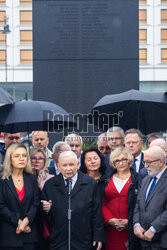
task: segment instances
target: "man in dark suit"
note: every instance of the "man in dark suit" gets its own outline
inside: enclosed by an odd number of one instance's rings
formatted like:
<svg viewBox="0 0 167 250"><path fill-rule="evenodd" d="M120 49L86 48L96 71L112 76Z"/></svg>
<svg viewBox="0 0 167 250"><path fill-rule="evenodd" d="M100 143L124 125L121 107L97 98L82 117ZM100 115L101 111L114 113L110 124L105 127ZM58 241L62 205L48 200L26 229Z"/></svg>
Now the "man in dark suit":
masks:
<svg viewBox="0 0 167 250"><path fill-rule="evenodd" d="M49 173L49 174L56 175L60 174L60 171L57 165L59 156L60 154L61 153L65 151L70 151L71 149L69 145L65 142L61 141L58 141L58 142L54 144L52 151L53 151L52 158L54 159L50 162L50 166L48 167Z"/></svg>
<svg viewBox="0 0 167 250"><path fill-rule="evenodd" d="M140 131L140 130L132 128L132 129L127 130L125 133L125 146L128 150L133 156L134 157L134 161L132 165L132 166L136 171L138 174L143 167L144 167L143 154L142 150L143 144L143 137L141 132Z"/></svg>
<svg viewBox="0 0 167 250"><path fill-rule="evenodd" d="M71 200L71 240L70 242L71 250L88 250L92 249L92 245L97 247L94 249L100 250L102 246L102 241L104 241L104 233L99 194L98 196L97 184L94 179L78 171L79 165L77 157L75 153L71 151L67 151L61 153L59 157L58 167L61 173L53 178L46 182L43 191L43 200L41 201L43 204L43 210L48 213L51 217L52 225L52 230L50 240L50 250L67 250L68 244L68 219L70 219L66 214L69 214L68 205L69 196L67 191L66 182L70 181L72 189L70 193Z"/></svg>
<svg viewBox="0 0 167 250"><path fill-rule="evenodd" d="M142 249L159 250L167 249L167 170L165 162L166 157L165 153L161 148L157 146L153 146L144 152L144 156L145 166L148 172L148 176L143 179L142 184L140 191L138 195L136 206L134 212L134 216L133 220L134 224L134 232L136 236L140 238L142 247Z"/></svg>
<svg viewBox="0 0 167 250"><path fill-rule="evenodd" d="M159 138L154 140L150 143L150 147L154 146L158 146L162 149L163 149L166 154L167 155L167 143L164 138ZM144 177L148 175L147 170L146 168L142 168L139 173L138 187L139 189L141 188L141 184ZM167 162L167 156L166 157L166 164Z"/></svg>

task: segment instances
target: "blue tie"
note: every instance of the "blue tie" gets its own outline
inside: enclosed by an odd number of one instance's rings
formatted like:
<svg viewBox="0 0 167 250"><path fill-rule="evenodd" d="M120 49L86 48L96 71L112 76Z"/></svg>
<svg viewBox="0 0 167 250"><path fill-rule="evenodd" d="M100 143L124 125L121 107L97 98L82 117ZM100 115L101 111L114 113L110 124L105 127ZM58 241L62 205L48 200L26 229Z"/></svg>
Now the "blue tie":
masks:
<svg viewBox="0 0 167 250"><path fill-rule="evenodd" d="M138 160L136 159L134 159L132 166L132 167L136 172L136 163L134 163Z"/></svg>
<svg viewBox="0 0 167 250"><path fill-rule="evenodd" d="M147 195L146 200L147 201L150 195L156 184L157 177L154 177L151 185Z"/></svg>

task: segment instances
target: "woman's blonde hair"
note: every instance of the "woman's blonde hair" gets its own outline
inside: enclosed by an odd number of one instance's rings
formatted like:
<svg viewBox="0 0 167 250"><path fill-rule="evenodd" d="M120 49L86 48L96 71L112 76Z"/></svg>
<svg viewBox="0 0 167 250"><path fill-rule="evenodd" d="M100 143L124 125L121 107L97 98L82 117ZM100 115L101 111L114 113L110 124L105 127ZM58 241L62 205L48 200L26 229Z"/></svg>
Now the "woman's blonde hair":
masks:
<svg viewBox="0 0 167 250"><path fill-rule="evenodd" d="M39 148L32 148L30 152L30 161L31 159L35 154L39 152L43 154L44 158L44 165L42 169L42 170L46 170L47 168L47 159L46 154L43 149Z"/></svg>
<svg viewBox="0 0 167 250"><path fill-rule="evenodd" d="M2 179L9 179L9 178L12 174L12 168L13 170L12 164L11 157L13 153L14 153L16 149L20 148L24 148L26 150L27 158L27 164L23 171L27 173L32 173L32 169L31 167L29 155L27 150L26 146L20 143L15 143L11 145L10 145L7 150L6 153L4 161L3 168Z"/></svg>
<svg viewBox="0 0 167 250"><path fill-rule="evenodd" d="M114 161L122 154L127 156L128 162L130 167L131 167L134 159L132 154L124 147L119 147L117 148L113 151L111 152L110 157L110 165L114 167L115 167Z"/></svg>

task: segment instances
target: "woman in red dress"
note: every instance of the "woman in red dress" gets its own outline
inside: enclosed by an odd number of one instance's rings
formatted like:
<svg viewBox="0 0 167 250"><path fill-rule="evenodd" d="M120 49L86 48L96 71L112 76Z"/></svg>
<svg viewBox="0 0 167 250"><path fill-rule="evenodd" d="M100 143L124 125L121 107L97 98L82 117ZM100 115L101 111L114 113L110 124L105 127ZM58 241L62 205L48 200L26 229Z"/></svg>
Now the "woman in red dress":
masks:
<svg viewBox="0 0 167 250"><path fill-rule="evenodd" d="M134 169L130 168L132 164L133 160L133 156L123 147L119 147L111 153L110 158L110 163L114 168L109 181L106 187L103 201L102 210L106 231L106 250L125 250L129 249L133 250L140 249L140 246L137 239L133 233L133 210L135 206L137 196L138 176Z"/></svg>

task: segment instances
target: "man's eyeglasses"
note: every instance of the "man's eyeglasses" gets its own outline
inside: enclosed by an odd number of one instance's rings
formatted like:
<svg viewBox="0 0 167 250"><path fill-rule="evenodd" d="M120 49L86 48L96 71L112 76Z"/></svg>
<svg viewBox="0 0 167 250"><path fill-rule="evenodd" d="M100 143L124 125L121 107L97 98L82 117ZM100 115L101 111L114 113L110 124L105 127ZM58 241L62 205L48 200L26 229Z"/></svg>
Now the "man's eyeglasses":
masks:
<svg viewBox="0 0 167 250"><path fill-rule="evenodd" d="M117 165L121 163L125 163L129 160L126 158L124 158L120 160L116 160L115 159L114 164Z"/></svg>
<svg viewBox="0 0 167 250"><path fill-rule="evenodd" d="M148 161L144 161L144 163L148 166L152 166L152 163L159 161L161 159L155 159L157 160Z"/></svg>
<svg viewBox="0 0 167 250"><path fill-rule="evenodd" d="M121 140L123 138L121 137L108 137L109 142L111 140L112 141L117 140Z"/></svg>
<svg viewBox="0 0 167 250"><path fill-rule="evenodd" d="M31 161L35 161L33 162L38 161L43 161L45 159L41 157L37 158L38 157L32 157L31 160Z"/></svg>

